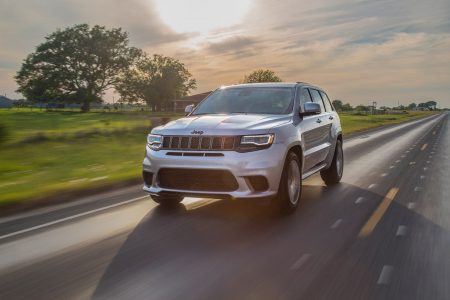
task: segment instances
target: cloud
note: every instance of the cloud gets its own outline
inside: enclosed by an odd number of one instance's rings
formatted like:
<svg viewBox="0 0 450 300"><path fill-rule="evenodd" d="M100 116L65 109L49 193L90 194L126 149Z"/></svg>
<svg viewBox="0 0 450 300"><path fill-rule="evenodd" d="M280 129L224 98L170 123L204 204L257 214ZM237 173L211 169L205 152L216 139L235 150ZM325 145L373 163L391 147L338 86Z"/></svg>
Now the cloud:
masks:
<svg viewBox="0 0 450 300"><path fill-rule="evenodd" d="M132 44L143 48L150 53L159 53L176 57L184 63L197 79L200 92L225 84L236 83L246 74L257 68L271 68L287 81L308 81L323 86L332 96L354 104L363 103L373 99L382 105L391 105L399 100L403 102L436 99L450 107L450 52L450 6L447 0L437 0L430 2L415 0L383 0L375 1L329 0L302 1L294 0L255 0L251 10L240 23L205 34L180 34L173 31L161 22L153 7L151 0L114 1L108 0L60 0L38 1L26 0L18 2L0 0L0 27L3 42L0 46L0 90L15 90L15 85L11 79L23 59L45 36L56 28L85 22L123 28L129 32Z"/></svg>

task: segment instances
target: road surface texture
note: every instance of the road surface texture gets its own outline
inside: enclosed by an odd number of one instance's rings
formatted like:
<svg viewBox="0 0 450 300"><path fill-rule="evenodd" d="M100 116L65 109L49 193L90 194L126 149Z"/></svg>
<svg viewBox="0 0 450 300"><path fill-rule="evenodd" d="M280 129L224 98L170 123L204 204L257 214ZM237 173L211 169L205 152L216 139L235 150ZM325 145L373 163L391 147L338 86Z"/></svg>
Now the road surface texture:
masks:
<svg viewBox="0 0 450 300"><path fill-rule="evenodd" d="M158 208L137 186L123 189L66 204L16 216L0 219L0 299L340 299L450 299L450 129L449 114L441 114L424 119L368 132L345 140L344 147L346 163L342 183L332 187L325 187L317 174L305 181L301 205L296 213L286 217L273 215L265 201L224 201L188 198L176 209L170 210Z"/></svg>

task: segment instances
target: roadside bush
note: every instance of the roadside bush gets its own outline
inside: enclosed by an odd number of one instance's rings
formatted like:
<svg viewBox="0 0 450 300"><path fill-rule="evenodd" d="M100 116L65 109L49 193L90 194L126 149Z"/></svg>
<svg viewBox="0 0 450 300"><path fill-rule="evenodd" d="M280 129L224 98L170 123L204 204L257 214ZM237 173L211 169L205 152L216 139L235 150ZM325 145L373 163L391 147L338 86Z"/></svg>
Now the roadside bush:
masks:
<svg viewBox="0 0 450 300"><path fill-rule="evenodd" d="M0 144L4 143L8 138L9 134L9 131L6 125L1 123L0 124Z"/></svg>

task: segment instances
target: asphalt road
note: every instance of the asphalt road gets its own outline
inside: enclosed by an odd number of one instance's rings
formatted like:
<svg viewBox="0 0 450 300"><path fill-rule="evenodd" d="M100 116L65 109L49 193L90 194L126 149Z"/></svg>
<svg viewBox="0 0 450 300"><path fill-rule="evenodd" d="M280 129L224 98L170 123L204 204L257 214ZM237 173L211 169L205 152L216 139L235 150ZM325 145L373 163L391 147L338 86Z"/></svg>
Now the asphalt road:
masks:
<svg viewBox="0 0 450 300"><path fill-rule="evenodd" d="M450 299L450 130L449 113L354 136L344 142L345 168L342 183L333 187L325 187L317 175L305 181L301 206L297 212L287 217L280 217L272 213L264 201L217 201L188 198L176 210L164 210L154 204L135 186L66 204L0 220L0 299L308 299Z"/></svg>

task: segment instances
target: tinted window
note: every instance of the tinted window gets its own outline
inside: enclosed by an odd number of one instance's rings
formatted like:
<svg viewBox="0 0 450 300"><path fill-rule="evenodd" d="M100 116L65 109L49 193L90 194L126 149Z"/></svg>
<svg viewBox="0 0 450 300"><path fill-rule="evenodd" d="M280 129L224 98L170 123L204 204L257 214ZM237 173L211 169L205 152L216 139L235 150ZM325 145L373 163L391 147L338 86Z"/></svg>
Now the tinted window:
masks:
<svg viewBox="0 0 450 300"><path fill-rule="evenodd" d="M320 95L322 96L323 101L325 105L326 111L332 111L334 110L330 101L328 97L324 92L320 91Z"/></svg>
<svg viewBox="0 0 450 300"><path fill-rule="evenodd" d="M314 102L319 104L321 108L322 113L323 112L325 111L322 99L318 91L316 90L311 89L308 91L310 91L313 101Z"/></svg>
<svg viewBox="0 0 450 300"><path fill-rule="evenodd" d="M312 102L311 96L306 88L302 88L304 89L301 89L300 98L300 110L303 111L304 105L304 103L308 102Z"/></svg>
<svg viewBox="0 0 450 300"><path fill-rule="evenodd" d="M203 100L195 110L192 115L207 114L222 114L237 113L260 114L287 114L292 112L293 108L293 88L279 87L229 87L231 88L219 89Z"/></svg>

